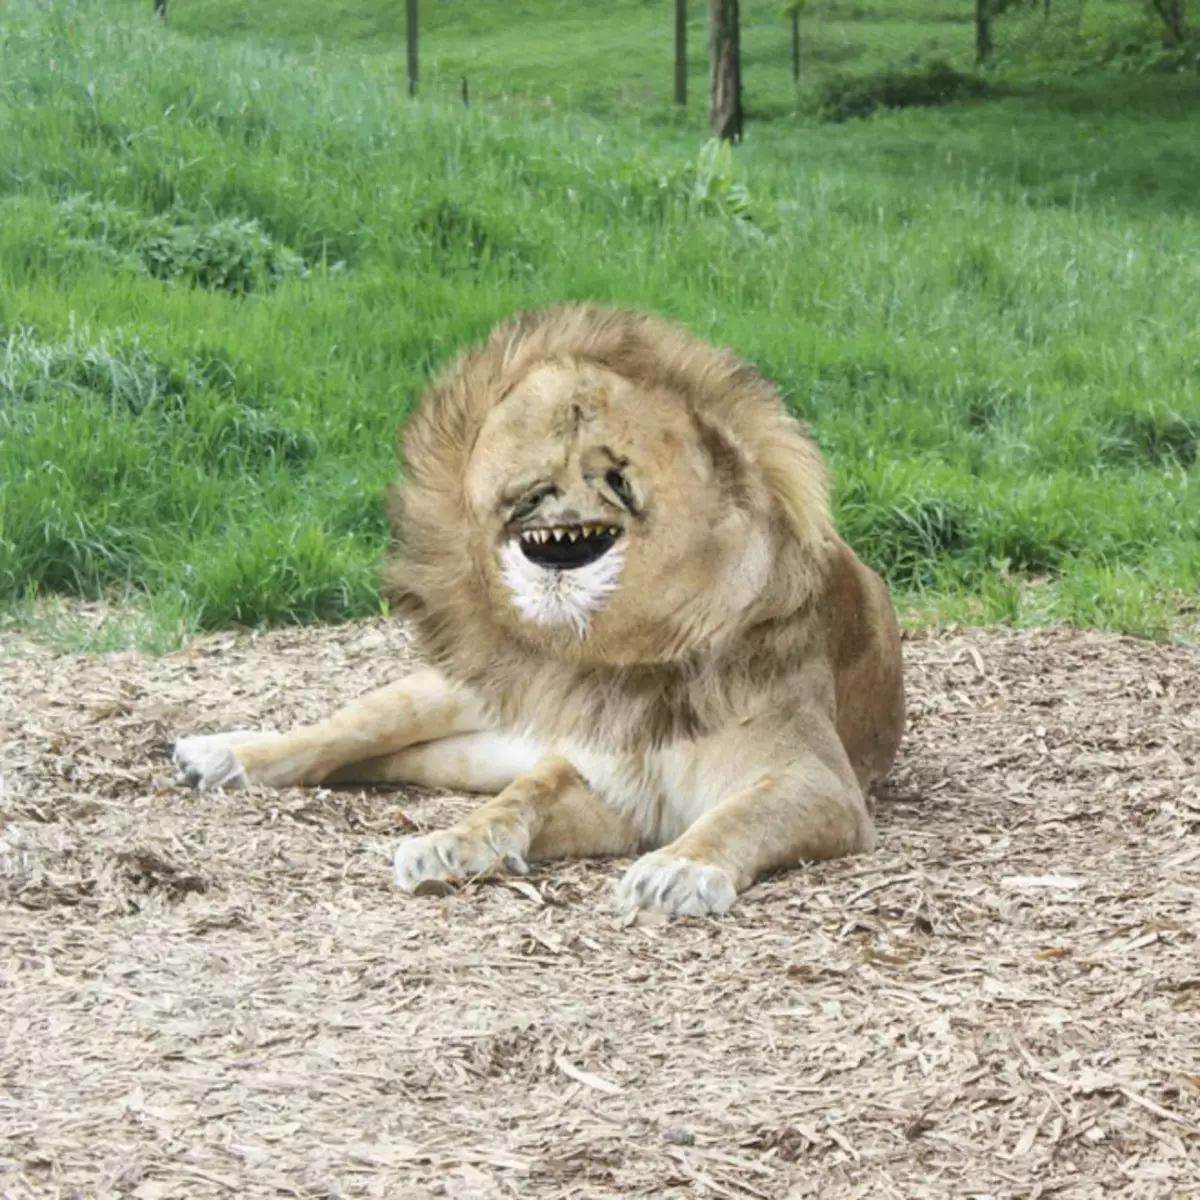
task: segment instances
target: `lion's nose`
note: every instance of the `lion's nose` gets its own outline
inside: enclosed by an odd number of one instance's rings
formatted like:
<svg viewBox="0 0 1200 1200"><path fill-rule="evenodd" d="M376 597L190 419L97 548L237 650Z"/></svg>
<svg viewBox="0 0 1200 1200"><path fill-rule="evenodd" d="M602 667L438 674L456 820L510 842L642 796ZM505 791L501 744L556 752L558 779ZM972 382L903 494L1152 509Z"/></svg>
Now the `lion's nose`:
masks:
<svg viewBox="0 0 1200 1200"><path fill-rule="evenodd" d="M579 510L572 506L552 506L545 507L539 515L548 524L567 526L582 524L582 518Z"/></svg>
<svg viewBox="0 0 1200 1200"><path fill-rule="evenodd" d="M550 497L543 503L538 512L539 521L547 524L564 525L583 524L585 506L580 503L579 497L564 489L557 495Z"/></svg>

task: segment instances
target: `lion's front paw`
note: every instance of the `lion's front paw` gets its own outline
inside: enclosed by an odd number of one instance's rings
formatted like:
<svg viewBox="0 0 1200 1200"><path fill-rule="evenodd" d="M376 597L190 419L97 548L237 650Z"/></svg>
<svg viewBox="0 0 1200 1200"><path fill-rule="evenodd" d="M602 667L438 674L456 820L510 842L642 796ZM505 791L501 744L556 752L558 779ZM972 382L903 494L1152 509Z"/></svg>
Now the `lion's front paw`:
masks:
<svg viewBox="0 0 1200 1200"><path fill-rule="evenodd" d="M516 873L523 874L528 870L524 857L527 851L527 840L493 831L486 835L452 829L414 836L402 840L394 854L394 866L397 883L403 889L411 892L422 882L431 880L442 881L471 878L501 865Z"/></svg>
<svg viewBox="0 0 1200 1200"><path fill-rule="evenodd" d="M721 868L677 855L666 849L644 855L631 865L618 887L618 903L623 910L647 908L680 915L699 916L725 913L735 901L737 893L733 880Z"/></svg>
<svg viewBox="0 0 1200 1200"><path fill-rule="evenodd" d="M249 741L271 736L248 731L236 731L229 733L186 737L174 742L172 757L178 778L189 786L201 791L222 787L237 788L246 786L249 781L245 771L236 754L236 747Z"/></svg>

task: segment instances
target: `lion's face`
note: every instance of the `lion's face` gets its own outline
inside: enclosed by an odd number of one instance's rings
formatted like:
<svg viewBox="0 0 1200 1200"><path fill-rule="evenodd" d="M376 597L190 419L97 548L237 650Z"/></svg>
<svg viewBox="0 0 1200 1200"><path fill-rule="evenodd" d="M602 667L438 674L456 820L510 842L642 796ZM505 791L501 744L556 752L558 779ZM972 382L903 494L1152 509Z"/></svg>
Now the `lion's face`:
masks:
<svg viewBox="0 0 1200 1200"><path fill-rule="evenodd" d="M766 584L771 554L769 528L742 456L726 436L702 422L677 395L640 386L596 364L563 362L538 364L487 414L467 463L466 488L472 542L499 620L528 642L581 661L627 662L671 659L710 642L751 604Z"/></svg>

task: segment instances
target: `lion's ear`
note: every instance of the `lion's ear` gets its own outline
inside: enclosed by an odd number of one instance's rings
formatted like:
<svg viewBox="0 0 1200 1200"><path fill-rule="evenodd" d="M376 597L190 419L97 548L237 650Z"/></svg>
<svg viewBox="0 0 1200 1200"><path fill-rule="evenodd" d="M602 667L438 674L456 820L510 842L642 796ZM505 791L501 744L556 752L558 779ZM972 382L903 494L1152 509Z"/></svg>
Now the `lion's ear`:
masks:
<svg viewBox="0 0 1200 1200"><path fill-rule="evenodd" d="M818 450L792 417L782 412L770 417L761 416L747 439L706 414L695 416L700 439L712 462L718 484L734 504L744 508L766 503L806 559L823 557L833 533L828 493L828 470Z"/></svg>
<svg viewBox="0 0 1200 1200"><path fill-rule="evenodd" d="M696 423L700 441L712 464L716 483L720 490L739 506L744 504L748 495L751 464L747 455L730 433L707 419L697 416Z"/></svg>
<svg viewBox="0 0 1200 1200"><path fill-rule="evenodd" d="M794 421L786 418L769 423L761 436L748 444L709 416L695 416L700 440L712 464L716 485L738 508L767 503L787 531L809 553L817 552L831 534L826 467L815 446L798 432Z"/></svg>
<svg viewBox="0 0 1200 1200"><path fill-rule="evenodd" d="M758 463L775 504L795 540L810 555L823 554L834 534L830 510L828 469L816 446L799 432L793 421L787 419L779 422L773 436L769 436L759 448Z"/></svg>

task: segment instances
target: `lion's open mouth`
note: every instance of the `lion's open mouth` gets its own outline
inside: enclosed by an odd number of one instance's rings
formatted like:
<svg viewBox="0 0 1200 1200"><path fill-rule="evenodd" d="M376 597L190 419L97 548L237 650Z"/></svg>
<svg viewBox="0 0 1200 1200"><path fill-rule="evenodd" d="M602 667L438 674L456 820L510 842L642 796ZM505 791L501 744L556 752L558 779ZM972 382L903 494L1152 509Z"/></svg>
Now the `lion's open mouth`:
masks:
<svg viewBox="0 0 1200 1200"><path fill-rule="evenodd" d="M611 549L622 533L619 527L594 524L585 524L525 530L518 535L523 554L529 561L540 567L556 570L570 570L584 567L598 560Z"/></svg>

